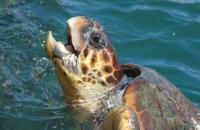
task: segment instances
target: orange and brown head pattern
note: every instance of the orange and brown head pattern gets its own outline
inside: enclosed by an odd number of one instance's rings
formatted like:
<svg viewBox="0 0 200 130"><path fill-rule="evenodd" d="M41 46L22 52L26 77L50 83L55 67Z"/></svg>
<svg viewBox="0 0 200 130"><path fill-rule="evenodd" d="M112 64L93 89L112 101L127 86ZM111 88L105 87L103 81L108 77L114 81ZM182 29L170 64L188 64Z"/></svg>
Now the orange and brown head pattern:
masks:
<svg viewBox="0 0 200 130"><path fill-rule="evenodd" d="M49 57L53 62L55 66L58 79L63 89L66 100L69 100L69 102L75 101L74 98L86 98L90 99L95 96L100 92L104 93L114 87L120 82L121 76L120 67L117 60L115 52L111 44L102 28L97 21L82 16L78 16L67 20L67 36L68 42L65 46L61 42L57 42L52 35L50 31L47 37L45 45L46 52Z"/></svg>
<svg viewBox="0 0 200 130"><path fill-rule="evenodd" d="M79 53L78 60L78 67L80 71L81 75L81 82L86 82L91 84L91 87L96 84L100 84L102 86L108 87L114 85L115 85L119 82L120 78L120 72L118 63L116 59L116 55L106 35L101 27L97 22L97 21L84 17L77 17L75 18L70 19L66 22L68 23L68 27L67 32L68 32L68 36L72 39L74 47L77 53Z"/></svg>

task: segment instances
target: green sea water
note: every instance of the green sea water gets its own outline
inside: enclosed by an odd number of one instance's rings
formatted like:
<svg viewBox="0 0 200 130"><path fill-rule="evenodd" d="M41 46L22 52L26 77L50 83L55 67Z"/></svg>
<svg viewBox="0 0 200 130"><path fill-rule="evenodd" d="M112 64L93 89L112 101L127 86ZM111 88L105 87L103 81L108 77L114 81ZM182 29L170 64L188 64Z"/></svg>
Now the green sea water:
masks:
<svg viewBox="0 0 200 130"><path fill-rule="evenodd" d="M120 63L134 63L144 65L153 68L166 77L174 84L198 107L200 107L200 0L120 0L103 0L99 1L91 0L50 0L46 1L38 0L0 0L0 130L72 130L76 129L76 123L71 117L71 113L69 107L64 103L61 89L56 78L52 64L46 57L44 52L43 43L47 31L52 30L56 38L62 41L66 41L65 32L66 27L65 22L68 18L79 15L87 16L96 19L103 27L115 47Z"/></svg>

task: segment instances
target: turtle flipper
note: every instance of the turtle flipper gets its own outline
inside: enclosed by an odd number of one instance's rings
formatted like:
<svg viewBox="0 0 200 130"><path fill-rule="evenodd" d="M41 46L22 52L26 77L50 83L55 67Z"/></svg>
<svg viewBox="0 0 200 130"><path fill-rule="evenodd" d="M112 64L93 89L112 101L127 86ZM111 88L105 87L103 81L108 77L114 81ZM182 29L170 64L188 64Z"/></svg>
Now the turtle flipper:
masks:
<svg viewBox="0 0 200 130"><path fill-rule="evenodd" d="M98 129L99 130L139 130L139 126L136 114L130 109L129 108L125 106L121 106L121 107L116 108L111 111L106 117L105 119L100 125Z"/></svg>
<svg viewBox="0 0 200 130"><path fill-rule="evenodd" d="M182 94L176 87L159 74L153 70L141 66L133 65L122 65L122 69L127 76L132 76L133 80L130 82L125 91L123 97L124 104L131 108L136 114L138 118L140 125L140 129L145 130L168 130L197 129L200 123L200 117L199 112Z"/></svg>

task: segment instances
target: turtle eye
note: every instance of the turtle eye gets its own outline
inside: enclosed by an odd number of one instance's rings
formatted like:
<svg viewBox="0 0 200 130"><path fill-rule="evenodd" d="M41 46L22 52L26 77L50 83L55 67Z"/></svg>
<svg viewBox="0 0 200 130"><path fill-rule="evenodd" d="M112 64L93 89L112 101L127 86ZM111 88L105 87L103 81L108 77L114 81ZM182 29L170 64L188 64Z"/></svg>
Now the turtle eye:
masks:
<svg viewBox="0 0 200 130"><path fill-rule="evenodd" d="M100 33L93 32L93 34L92 32L89 40L90 45L95 48L103 48L105 45L105 41L104 36Z"/></svg>

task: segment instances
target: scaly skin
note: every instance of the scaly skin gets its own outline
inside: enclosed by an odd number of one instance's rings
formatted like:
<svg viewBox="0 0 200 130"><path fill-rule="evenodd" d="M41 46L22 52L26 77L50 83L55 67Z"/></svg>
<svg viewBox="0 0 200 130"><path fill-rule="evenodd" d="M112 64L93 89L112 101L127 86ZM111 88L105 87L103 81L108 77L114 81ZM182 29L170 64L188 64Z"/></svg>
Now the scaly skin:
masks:
<svg viewBox="0 0 200 130"><path fill-rule="evenodd" d="M54 64L57 76L63 91L65 100L75 111L74 118L89 125L89 129L108 130L176 130L189 129L187 130L199 129L200 121L200 114L182 94L182 93L175 88L172 84L159 74L152 70L138 65L132 65L128 64L124 65L119 65L116 56L115 52L105 33L97 21L81 16L70 18L67 22L67 34L68 44L65 46L60 42L55 41L50 31L47 36L45 44L45 49L48 56Z"/></svg>

